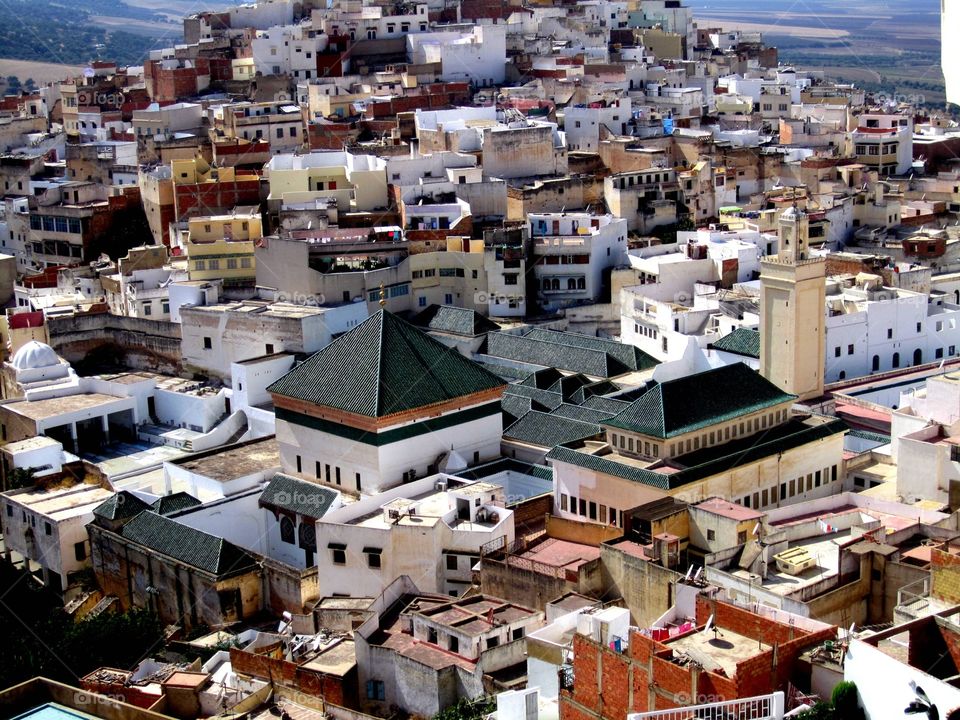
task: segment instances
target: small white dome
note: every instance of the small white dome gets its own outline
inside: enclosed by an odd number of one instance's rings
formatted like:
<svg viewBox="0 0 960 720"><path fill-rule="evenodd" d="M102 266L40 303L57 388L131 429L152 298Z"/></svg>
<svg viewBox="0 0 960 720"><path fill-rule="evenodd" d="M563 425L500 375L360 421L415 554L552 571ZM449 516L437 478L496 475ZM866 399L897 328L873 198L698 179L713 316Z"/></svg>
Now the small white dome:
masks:
<svg viewBox="0 0 960 720"><path fill-rule="evenodd" d="M59 365L61 361L57 354L50 346L35 340L31 340L22 346L14 355L12 362L13 367L18 371L51 367Z"/></svg>

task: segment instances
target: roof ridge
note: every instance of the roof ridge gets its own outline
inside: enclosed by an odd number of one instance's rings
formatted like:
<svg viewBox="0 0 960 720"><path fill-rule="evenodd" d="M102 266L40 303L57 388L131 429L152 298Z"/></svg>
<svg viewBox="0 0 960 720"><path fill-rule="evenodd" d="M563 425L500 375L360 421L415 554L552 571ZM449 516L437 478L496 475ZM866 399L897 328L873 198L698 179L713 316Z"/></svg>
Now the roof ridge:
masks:
<svg viewBox="0 0 960 720"><path fill-rule="evenodd" d="M381 391L382 379L384 368L383 369L384 356L383 349L386 326L385 320L387 312L385 308L381 308L373 317L379 314L379 329L377 341L377 360L376 364L377 370L377 375L374 390L375 396L374 403L375 413L380 414L382 398Z"/></svg>

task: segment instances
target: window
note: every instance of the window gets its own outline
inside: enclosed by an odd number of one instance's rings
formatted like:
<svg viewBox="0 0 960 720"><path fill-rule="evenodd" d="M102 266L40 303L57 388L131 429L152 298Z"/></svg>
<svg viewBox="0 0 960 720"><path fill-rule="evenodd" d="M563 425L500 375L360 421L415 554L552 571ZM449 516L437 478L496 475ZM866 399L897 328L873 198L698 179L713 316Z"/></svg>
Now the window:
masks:
<svg viewBox="0 0 960 720"><path fill-rule="evenodd" d="M340 468L338 465L335 469L335 481L337 485L341 485L341 475Z"/></svg>
<svg viewBox="0 0 960 720"><path fill-rule="evenodd" d="M45 535L52 535L52 527L49 521L45 521L44 523L44 527Z"/></svg>
<svg viewBox="0 0 960 720"><path fill-rule="evenodd" d="M850 355L854 354L854 346L853 344L849 344L847 348L847 354Z"/></svg>
<svg viewBox="0 0 960 720"><path fill-rule="evenodd" d="M212 349L212 338L210 337L204 337L203 340L203 345L204 349Z"/></svg>
<svg viewBox="0 0 960 720"><path fill-rule="evenodd" d="M511 637L514 641L522 639L524 636L524 627L519 627L513 629Z"/></svg>
<svg viewBox="0 0 960 720"><path fill-rule="evenodd" d="M10 504L6 506L6 511L7 517L12 517L13 515L13 508Z"/></svg>
<svg viewBox="0 0 960 720"><path fill-rule="evenodd" d="M565 494L560 494L560 507L561 511L567 511L568 505L568 496ZM8 505L8 514L11 509Z"/></svg>
<svg viewBox="0 0 960 720"><path fill-rule="evenodd" d="M146 302L145 302L143 306L143 311L145 316L149 316L152 315L152 303Z"/></svg>
<svg viewBox="0 0 960 720"><path fill-rule="evenodd" d="M295 544L295 529L293 520L286 516L282 516L280 522L280 531L281 541L290 544Z"/></svg>
<svg viewBox="0 0 960 720"><path fill-rule="evenodd" d="M359 491L362 489L361 480L361 476L359 472L356 472L355 475L356 490Z"/></svg>
<svg viewBox="0 0 960 720"><path fill-rule="evenodd" d="M495 647L499 645L499 637L495 636L490 636L487 640L486 644L487 648L491 648Z"/></svg>
<svg viewBox="0 0 960 720"><path fill-rule="evenodd" d="M74 553L76 561L81 562L85 560L87 555L86 550L85 542L83 541L74 544Z"/></svg>
<svg viewBox="0 0 960 720"><path fill-rule="evenodd" d="M452 571L458 570L458 556L450 554L446 556L446 569Z"/></svg>
<svg viewBox="0 0 960 720"><path fill-rule="evenodd" d="M367 555L368 567L374 569L380 569L382 565L381 562L381 552L383 551L379 548L374 548L370 547L364 549L365 554Z"/></svg>
<svg viewBox="0 0 960 720"><path fill-rule="evenodd" d="M329 464L325 464L325 481L328 483L332 482L331 481L331 467Z"/></svg>
<svg viewBox="0 0 960 720"><path fill-rule="evenodd" d="M274 345L271 343L266 343L265 346L265 354L270 355L274 354Z"/></svg>
<svg viewBox="0 0 960 720"><path fill-rule="evenodd" d="M321 465L320 461L316 461L315 464L315 475L319 481L321 478Z"/></svg>
<svg viewBox="0 0 960 720"><path fill-rule="evenodd" d="M842 347L838 346L834 348L834 356L836 357L840 357L841 355L841 348Z"/></svg>
<svg viewBox="0 0 960 720"><path fill-rule="evenodd" d="M746 531L739 531L737 541L738 545L744 545L747 540L747 535Z"/></svg>
<svg viewBox="0 0 960 720"><path fill-rule="evenodd" d="M333 564L338 565L346 565L346 546L339 544L331 544L328 546L331 551Z"/></svg>
<svg viewBox="0 0 960 720"><path fill-rule="evenodd" d="M711 529L707 529L707 540L710 541L714 541L716 538L715 531Z"/></svg>
<svg viewBox="0 0 960 720"><path fill-rule="evenodd" d="M450 652L457 653L459 652L459 640L455 635L450 635L448 641L448 648Z"/></svg>
<svg viewBox="0 0 960 720"><path fill-rule="evenodd" d="M893 335L893 329L891 328L890 327L887 331L887 339L892 339Z"/></svg>
<svg viewBox="0 0 960 720"><path fill-rule="evenodd" d="M589 515L588 515L591 520L597 520L597 505L594 501L590 501L589 504Z"/></svg>
<svg viewBox="0 0 960 720"><path fill-rule="evenodd" d="M385 698L385 689L383 681L375 680L368 680L366 684L366 696L368 700L374 700L383 701Z"/></svg>
<svg viewBox="0 0 960 720"><path fill-rule="evenodd" d="M296 455L296 469L298 473L302 472L302 459L300 455Z"/></svg>

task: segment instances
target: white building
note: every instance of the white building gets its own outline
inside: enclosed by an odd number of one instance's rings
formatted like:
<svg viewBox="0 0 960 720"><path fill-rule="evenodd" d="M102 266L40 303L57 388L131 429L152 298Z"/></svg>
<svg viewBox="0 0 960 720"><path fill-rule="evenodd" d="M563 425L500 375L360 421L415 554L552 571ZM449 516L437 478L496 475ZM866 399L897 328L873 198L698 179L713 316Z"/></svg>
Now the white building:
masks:
<svg viewBox="0 0 960 720"><path fill-rule="evenodd" d="M33 487L0 494L0 515L7 558L11 550L40 565L45 584L58 592L68 587L70 574L89 566L89 542L85 526L93 519L93 509L112 496L113 492L98 485L79 483L67 487L55 486L49 489Z"/></svg>
<svg viewBox="0 0 960 720"><path fill-rule="evenodd" d="M458 596L472 583L472 568L478 563L482 545L502 537L509 543L514 539L513 512L505 508L503 488L490 483L460 481L453 477L441 474L408 483L326 513L317 524L318 567L325 594L344 594L361 597L376 596L396 577L407 574L422 591Z"/></svg>
<svg viewBox="0 0 960 720"><path fill-rule="evenodd" d="M503 25L485 25L466 27L462 30L411 34L407 35L407 49L410 62L417 65L440 63L440 78L446 82L466 81L482 87L503 85L505 79L506 59L506 31Z"/></svg>
<svg viewBox="0 0 960 720"><path fill-rule="evenodd" d="M383 309L331 343L269 387L276 411L276 434L285 471L358 493L374 493L443 470L463 457L472 465L499 457L502 423L499 400L505 384L499 377Z"/></svg>
<svg viewBox="0 0 960 720"><path fill-rule="evenodd" d="M603 126L615 135L627 135L627 124L631 119L631 101L629 97L623 97L610 102L592 103L588 105L568 107L564 112L564 129L569 150L595 153L599 150L600 130Z"/></svg>
<svg viewBox="0 0 960 720"><path fill-rule="evenodd" d="M538 296L545 307L554 308L595 302L601 297L604 285L604 272L625 262L627 255L627 221L608 214L595 216L585 213L530 213L528 217L528 229L533 245L534 276L538 286Z"/></svg>
<svg viewBox="0 0 960 720"><path fill-rule="evenodd" d="M942 294L931 295L898 288L883 287L881 277L862 274L856 277L830 278L827 284L825 381L832 382L928 363L955 357L960 346L960 306L945 301Z"/></svg>

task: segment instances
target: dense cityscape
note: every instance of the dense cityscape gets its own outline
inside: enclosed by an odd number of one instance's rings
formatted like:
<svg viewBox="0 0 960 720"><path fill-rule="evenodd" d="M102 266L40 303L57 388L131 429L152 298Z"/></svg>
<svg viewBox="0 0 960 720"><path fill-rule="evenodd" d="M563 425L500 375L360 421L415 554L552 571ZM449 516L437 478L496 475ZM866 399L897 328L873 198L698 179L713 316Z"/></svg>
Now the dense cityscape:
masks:
<svg viewBox="0 0 960 720"><path fill-rule="evenodd" d="M131 28L80 30L95 9L49 7L23 24L24 62L56 53L35 31L51 14L61 50L92 48L89 63L52 81L8 75L0 101L0 647L0 717L22 720L432 720L811 720L960 719L960 79L960 1L942 2L942 83L925 72L859 83L813 63L789 64L757 24L703 20L681 0L266 0L188 14L166 48L139 47L136 23L159 25L174 10L118 3ZM910 25L911 52L933 53ZM122 63L103 57L122 40ZM3 50L20 42L8 23Z"/></svg>

